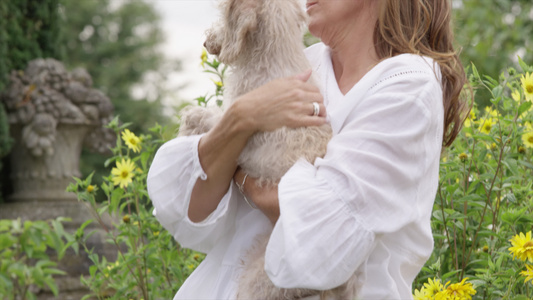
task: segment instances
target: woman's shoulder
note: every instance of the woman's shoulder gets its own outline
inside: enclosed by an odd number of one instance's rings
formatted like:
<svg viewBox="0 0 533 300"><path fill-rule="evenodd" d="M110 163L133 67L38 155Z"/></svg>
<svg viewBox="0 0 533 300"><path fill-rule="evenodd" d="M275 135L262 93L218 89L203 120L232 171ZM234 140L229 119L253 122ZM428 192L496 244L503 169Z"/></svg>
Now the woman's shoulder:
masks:
<svg viewBox="0 0 533 300"><path fill-rule="evenodd" d="M431 74L436 75L432 78L440 82L441 80L441 75L440 68L437 62L430 57L414 54L407 53L398 55L382 60L376 67L382 70L382 76L391 76L400 77L403 75L407 76L415 74Z"/></svg>
<svg viewBox="0 0 533 300"><path fill-rule="evenodd" d="M385 86L403 81L405 87L406 82L411 88L428 84L433 85L440 88L442 75L438 63L429 57L413 54L401 54L396 56L385 59L380 62L373 68L371 72L374 72L374 81L369 90L375 90L380 86Z"/></svg>
<svg viewBox="0 0 533 300"><path fill-rule="evenodd" d="M325 51L327 51L327 46L321 42L318 42L304 49L304 52L307 58L310 62L316 62L321 60L324 55Z"/></svg>

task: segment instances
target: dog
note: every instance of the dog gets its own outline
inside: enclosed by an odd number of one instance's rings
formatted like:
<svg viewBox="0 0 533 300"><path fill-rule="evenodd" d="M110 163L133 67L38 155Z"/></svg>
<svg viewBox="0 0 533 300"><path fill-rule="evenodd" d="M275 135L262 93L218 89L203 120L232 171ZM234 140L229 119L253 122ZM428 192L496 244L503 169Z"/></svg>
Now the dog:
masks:
<svg viewBox="0 0 533 300"><path fill-rule="evenodd" d="M215 107L190 107L182 111L179 136L183 136L205 133L219 121L225 108L229 107L236 98L275 79L288 77L311 68L303 50L302 36L307 20L307 16L298 0L224 0L219 3L223 18L207 31L205 46L208 52L217 56L221 62L232 68L225 81L224 101L222 109ZM280 179L298 159L303 157L312 164L316 158L325 156L328 143L332 135L331 127L327 124L319 127L283 128L270 132L258 132L249 139L238 160L239 167L251 177L257 178L257 185L276 185ZM269 235L257 237L255 245L248 252L243 261L243 270L239 283L237 299L300 299L305 297L318 295L322 299L353 299L355 295L354 284L355 276L345 284L332 290L324 291L305 289L284 289L273 286L264 269L264 257ZM316 81L312 76L310 82L316 85Z"/></svg>

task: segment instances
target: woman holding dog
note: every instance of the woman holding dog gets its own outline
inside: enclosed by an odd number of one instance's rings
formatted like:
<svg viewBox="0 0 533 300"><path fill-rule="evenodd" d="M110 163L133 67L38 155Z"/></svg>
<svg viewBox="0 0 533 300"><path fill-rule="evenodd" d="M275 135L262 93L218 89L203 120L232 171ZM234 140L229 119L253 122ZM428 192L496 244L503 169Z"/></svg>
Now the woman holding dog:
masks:
<svg viewBox="0 0 533 300"><path fill-rule="evenodd" d="M465 110L459 95L466 80L462 66L452 45L453 39L450 25L451 3L444 0L308 0L309 31L323 42L307 48L306 53L321 81L321 90L306 82L311 72L273 81L237 99L217 125L205 135L179 138L169 142L160 149L150 170L148 186L159 220L184 245L209 254L179 291L175 299L235 299L240 260L256 235L272 231L265 259L265 270L275 286L286 288L331 289L344 283L355 273L358 279L355 287L357 299L408 299L412 297L411 284L431 253L433 246L430 218L438 183L439 161L442 146L450 145L460 130ZM312 164L301 159L287 172L276 188L257 188L253 179L240 172L235 162L250 136L259 131L269 131L280 127L318 126L330 121L334 134L325 157ZM257 210L252 209L242 200L241 191Z"/></svg>

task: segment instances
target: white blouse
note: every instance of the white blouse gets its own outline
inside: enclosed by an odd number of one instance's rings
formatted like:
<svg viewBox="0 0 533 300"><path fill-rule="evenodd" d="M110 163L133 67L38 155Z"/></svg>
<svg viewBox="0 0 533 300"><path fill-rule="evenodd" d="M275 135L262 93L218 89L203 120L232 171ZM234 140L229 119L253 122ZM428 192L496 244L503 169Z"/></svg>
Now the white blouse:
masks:
<svg viewBox="0 0 533 300"><path fill-rule="evenodd" d="M274 285L285 288L331 289L345 282L355 271L358 276L357 299L412 299L412 281L431 254L433 247L430 219L438 182L439 161L443 134L443 98L438 65L431 59L415 55L405 54L384 60L374 67L345 96L339 91L332 66L329 48L323 44L316 44L305 51L322 84L321 91L324 97L334 134L324 158L316 160L313 165L302 159L287 172L279 184L280 217L273 228L266 216L246 204L236 186L232 184L215 211L204 221L194 224L187 215L190 196L197 178L207 179L199 161L197 149L200 136L180 137L166 143L158 150L148 175L148 191L155 208L154 215L182 246L207 253L206 258L181 287L174 299L234 299L242 266L241 259L259 234L272 232L267 248L265 268Z"/></svg>

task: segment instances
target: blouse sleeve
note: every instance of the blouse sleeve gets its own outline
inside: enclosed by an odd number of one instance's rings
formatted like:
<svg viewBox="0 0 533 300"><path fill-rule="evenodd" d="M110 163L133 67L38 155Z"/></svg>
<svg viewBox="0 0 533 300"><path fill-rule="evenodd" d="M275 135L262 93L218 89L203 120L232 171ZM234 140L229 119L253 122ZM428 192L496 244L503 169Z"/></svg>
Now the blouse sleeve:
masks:
<svg viewBox="0 0 533 300"><path fill-rule="evenodd" d="M428 172L429 160L439 159L442 137L439 133L442 119L442 90L434 75L427 74L399 77L383 82L370 94L364 97L349 115L342 129L332 139L328 145L327 153L323 159L316 159L314 166L304 160L299 161L284 175L279 184L280 218L276 224L267 247L265 266L267 273L275 285L286 288L309 288L323 290L330 289L343 284L368 257L382 234L392 233L421 218L421 210L431 207L435 195L419 198L418 190Z"/></svg>
<svg viewBox="0 0 533 300"><path fill-rule="evenodd" d="M205 181L208 177L201 166L198 155L198 144L201 137L197 135L177 138L165 143L157 152L150 168L147 181L148 192L154 206L154 214L163 227L168 230L181 245L201 252L208 253L227 230L231 229L231 221L236 213L235 205L230 200L233 190L232 184L214 212L201 222L195 223L190 220L187 213L192 190L198 178Z"/></svg>

